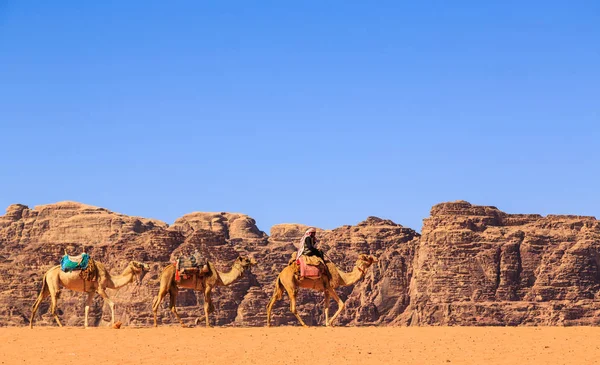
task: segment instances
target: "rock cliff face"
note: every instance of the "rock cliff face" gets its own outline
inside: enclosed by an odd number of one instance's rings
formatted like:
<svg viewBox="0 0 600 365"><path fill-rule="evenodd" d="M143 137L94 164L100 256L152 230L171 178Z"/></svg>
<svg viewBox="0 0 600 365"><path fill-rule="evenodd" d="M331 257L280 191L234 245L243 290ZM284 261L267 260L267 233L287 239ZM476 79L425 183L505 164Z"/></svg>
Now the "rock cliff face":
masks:
<svg viewBox="0 0 600 365"><path fill-rule="evenodd" d="M340 316L340 324L383 324L390 323L404 311L408 304L408 291L412 273L412 264L415 248L419 238L419 234L394 222L373 217L369 218L355 226L345 226L329 231L318 231L317 236L319 241L318 245L325 251L328 258L344 271L351 271L359 253L367 253L377 256L379 261L368 270L363 280L353 286L336 289L342 299L346 300L346 309ZM300 239L308 226L285 224L272 227L269 243L270 255L260 262L275 263L268 278L267 294L271 294L273 290L272 284L278 273L287 263L290 253L296 250L293 244ZM323 295L317 292L301 290L299 295L300 311L307 324L324 324L324 315L322 309ZM286 297L275 307L273 324L296 323L295 318L289 312L289 302ZM337 309L332 300L331 308Z"/></svg>
<svg viewBox="0 0 600 365"><path fill-rule="evenodd" d="M574 216L506 214L494 207L475 206L463 201L439 204L432 208L430 217L426 219L414 262L414 273L410 287L410 306L396 322L415 325L514 325L527 324L546 325L599 324L598 290L600 286L600 222L593 217Z"/></svg>
<svg viewBox="0 0 600 365"><path fill-rule="evenodd" d="M592 217L505 214L494 207L473 206L465 201L434 205L422 229L423 235L388 220L371 217L356 225L318 231L319 245L341 270L350 271L359 253L374 254L379 260L356 285L336 290L348 305L339 320L339 325L564 325L600 323L600 309L597 292L600 287L600 222ZM65 249L74 254L84 249L117 275L130 260L144 261L153 267L140 287L133 284L109 293L116 303L117 317L127 325L146 326L152 323L151 301L158 291L160 270L181 253L197 250L203 253L222 271L227 271L238 255L250 255L258 261L252 272L230 286L213 290L215 312L210 318L214 325L243 326L264 326L265 307L273 291L274 280L287 261L307 226L292 224L275 225L268 235L258 229L253 219L243 214L219 213L192 213L179 218L170 226L160 221L117 214L105 209L72 202L63 202L30 209L23 205L10 205L0 221L0 325L26 325L45 270L57 264ZM84 295L63 290L59 300L59 314L66 325L83 325ZM299 296L299 311L308 324L323 324L323 294L301 289ZM192 324L202 313L203 295L183 289L178 296L178 311L186 323ZM289 299L285 296L274 308L273 325L298 325L289 311ZM90 323L103 326L109 319L109 311L98 297L90 313ZM166 299L162 305L159 321L164 325L176 325L176 321L168 310ZM47 299L36 321L36 325L52 325Z"/></svg>
<svg viewBox="0 0 600 365"><path fill-rule="evenodd" d="M65 250L73 254L86 250L95 259L105 264L114 275L120 273L130 260L144 261L153 267L141 286L132 284L110 294L116 304L118 317L127 325L151 325L151 303L158 290L160 270L180 254L200 250L222 271L227 271L238 255L251 255L259 261L251 273L228 287L214 289L213 295L216 312L210 317L214 325L262 326L265 322L266 305L272 293L274 281L279 271L284 267L306 227L298 225L279 225L274 227L270 237L256 227L255 221L246 215L223 213L192 213L179 218L171 226L156 220L125 216L104 209L72 202L64 202L31 208L22 205L11 205L0 219L0 284L4 286L0 294L0 325L24 325L28 320L31 306L39 291L44 272L57 263ZM320 244L341 269L350 271L359 253L369 253L383 257L389 255L369 272L363 282L341 290L341 296L348 299L348 308L339 322L343 324L390 323L408 304L408 285L410 281L410 264L418 234L414 231L377 218L370 218L356 227L347 226L331 231L321 231ZM59 302L60 316L67 325L81 325L83 321L84 294L62 290ZM178 296L178 311L186 323L192 324L202 313L203 295L183 289ZM322 294L301 291L300 310L310 324L323 323ZM289 302L286 298L275 307L273 324L296 324L296 319L288 312ZM105 325L110 318L108 308L97 298L90 312L91 324ZM35 322L38 326L52 324L52 318L48 315L49 303L46 299ZM164 300L160 316L163 324L176 324Z"/></svg>

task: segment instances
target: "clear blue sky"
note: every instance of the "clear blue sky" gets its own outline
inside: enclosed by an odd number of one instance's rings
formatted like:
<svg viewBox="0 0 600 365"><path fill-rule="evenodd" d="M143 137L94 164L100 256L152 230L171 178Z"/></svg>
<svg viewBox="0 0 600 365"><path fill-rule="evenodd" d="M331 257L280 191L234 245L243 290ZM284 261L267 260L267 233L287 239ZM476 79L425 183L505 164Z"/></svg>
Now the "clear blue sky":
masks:
<svg viewBox="0 0 600 365"><path fill-rule="evenodd" d="M373 214L419 230L434 203L462 199L516 213L566 213L600 216L599 151L600 125L600 3L596 1L262 1L0 1L0 209L17 202L32 206L71 199L127 214L158 218L169 223L191 211L229 211L250 214L266 232L275 223L296 222L327 228L356 223Z"/></svg>

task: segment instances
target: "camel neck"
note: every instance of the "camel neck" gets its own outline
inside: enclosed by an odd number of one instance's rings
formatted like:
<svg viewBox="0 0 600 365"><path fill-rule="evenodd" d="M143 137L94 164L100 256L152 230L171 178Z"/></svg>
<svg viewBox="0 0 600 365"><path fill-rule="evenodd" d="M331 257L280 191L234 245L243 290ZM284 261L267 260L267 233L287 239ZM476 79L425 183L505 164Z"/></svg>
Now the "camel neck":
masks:
<svg viewBox="0 0 600 365"><path fill-rule="evenodd" d="M133 281L134 275L129 265L125 269L120 275L116 276L112 276L108 273L107 283L107 287L113 289L118 289L128 284Z"/></svg>
<svg viewBox="0 0 600 365"><path fill-rule="evenodd" d="M230 271L225 273L217 272L223 286L227 286L234 282L241 277L243 273L243 269L240 264L236 261Z"/></svg>
<svg viewBox="0 0 600 365"><path fill-rule="evenodd" d="M339 285L342 286L347 286L355 284L357 282L363 278L364 274L364 272L359 269L357 265L355 265L352 271L347 273L340 270L338 270L339 274L341 280Z"/></svg>

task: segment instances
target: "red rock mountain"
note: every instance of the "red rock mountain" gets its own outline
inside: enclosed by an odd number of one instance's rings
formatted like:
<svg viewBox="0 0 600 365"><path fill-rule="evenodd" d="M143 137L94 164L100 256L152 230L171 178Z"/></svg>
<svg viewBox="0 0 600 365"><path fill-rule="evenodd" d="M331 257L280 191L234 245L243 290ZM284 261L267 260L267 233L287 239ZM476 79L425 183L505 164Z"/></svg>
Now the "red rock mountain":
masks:
<svg viewBox="0 0 600 365"><path fill-rule="evenodd" d="M463 201L435 205L424 223L421 235L392 221L371 217L358 224L319 232L319 244L341 269L350 271L359 253L375 254L379 260L355 286L337 289L348 306L339 319L339 325L548 325L598 324L600 315L597 294L600 284L600 222L592 217L506 214L494 207L475 206ZM151 302L158 289L159 271L178 255L199 249L221 270L227 270L239 254L251 255L259 262L250 274L228 287L215 289L213 296L216 312L210 317L214 325L261 326L265 325L265 307L272 293L274 279L287 262L306 226L295 224L275 225L268 236L257 228L254 219L242 214L220 213L192 213L179 218L171 225L157 220L126 216L100 208L72 202L63 202L31 208L23 205L10 205L0 221L0 326L26 324L44 272L59 261L65 249L74 254L84 249L114 273L120 272L131 259L150 263L152 270L139 287L133 284L109 293L116 304L117 317L126 325L147 326L152 322ZM63 290L59 302L60 315L66 325L83 325L84 295ZM300 312L308 324L324 324L321 293L300 290ZM179 313L187 324L202 316L202 294L183 289L178 296ZM275 306L273 325L297 324L286 297ZM104 325L109 319L109 311L98 297L90 313L91 324ZM36 325L52 324L48 299L41 307ZM164 301L160 316L162 324L176 324Z"/></svg>

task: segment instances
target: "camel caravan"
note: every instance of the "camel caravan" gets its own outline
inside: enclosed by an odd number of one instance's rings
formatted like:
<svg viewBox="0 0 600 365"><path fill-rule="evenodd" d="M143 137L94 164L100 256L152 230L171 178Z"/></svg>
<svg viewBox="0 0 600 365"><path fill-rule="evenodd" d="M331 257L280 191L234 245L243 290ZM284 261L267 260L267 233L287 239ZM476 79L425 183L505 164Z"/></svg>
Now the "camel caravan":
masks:
<svg viewBox="0 0 600 365"><path fill-rule="evenodd" d="M302 326L308 327L297 311L297 294L299 288L314 290L324 293L325 326L331 327L345 307L344 301L337 295L335 288L352 285L362 279L371 265L378 260L372 255L360 254L351 272L345 272L337 268L335 264L326 258L323 252L316 247L316 229L309 228L297 245L298 250L292 253L287 265L276 278L272 297L267 306L266 324L270 328L273 305L282 298L284 290L288 294L290 302L290 310ZM88 318L89 308L96 294L100 295L111 310L111 325L115 328L120 328L121 322L115 323L115 305L108 295L105 289L118 289L135 281L139 286L146 273L150 272L150 265L132 260L120 275L111 275L104 264L93 259L85 252L77 256L69 256L66 251L60 264L49 269L43 276L41 290L33 305L30 320L30 328L32 328L35 316L42 301L50 295L51 301L49 312L54 318L58 326L62 327L57 311L57 301L61 288L86 293L84 327L88 329ZM173 262L164 267L160 275L160 287L152 302L154 327L157 327L157 316L160 305L166 295L169 294L169 309L184 328L185 325L177 312L176 303L179 290L188 289L202 292L204 296L204 316L206 327L210 327L209 314L215 312L210 292L217 286L227 286L237 281L257 263L254 259L246 256L237 257L227 272L219 272L213 263L205 259L197 251L190 255L181 255ZM330 298L337 302L338 308L330 319L329 312Z"/></svg>

